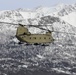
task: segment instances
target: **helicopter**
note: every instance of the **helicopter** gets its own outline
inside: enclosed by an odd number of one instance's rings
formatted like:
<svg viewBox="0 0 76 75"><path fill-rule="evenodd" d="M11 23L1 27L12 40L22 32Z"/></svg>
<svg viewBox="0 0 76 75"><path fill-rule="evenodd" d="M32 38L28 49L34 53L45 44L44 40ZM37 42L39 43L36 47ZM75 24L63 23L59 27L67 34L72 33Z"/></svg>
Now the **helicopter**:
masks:
<svg viewBox="0 0 76 75"><path fill-rule="evenodd" d="M20 25L17 27L16 34L17 35L15 35L18 40L20 41L19 44L27 43L25 44L29 45L32 44L37 45L41 44L44 45L49 43L53 43L55 40L52 35L52 32L65 33L67 32L64 32L54 31L53 27L52 30L47 29L39 27L42 26L47 26L45 25L29 25L17 24L5 22L0 22L0 23L11 24L16 25ZM33 34L30 32L29 31L25 26L31 26L39 28L43 30L44 30L48 31L44 34ZM68 33L66 34L71 34L76 35L75 33ZM51 26L50 24L49 26Z"/></svg>
<svg viewBox="0 0 76 75"><path fill-rule="evenodd" d="M35 44L33 45L41 44L52 43L54 40L52 36L52 32L48 30L45 34L31 34L26 27L25 27L21 24L20 23L18 29L17 27L16 38L21 42L26 42L28 44ZM41 27L41 29L42 29L42 28Z"/></svg>

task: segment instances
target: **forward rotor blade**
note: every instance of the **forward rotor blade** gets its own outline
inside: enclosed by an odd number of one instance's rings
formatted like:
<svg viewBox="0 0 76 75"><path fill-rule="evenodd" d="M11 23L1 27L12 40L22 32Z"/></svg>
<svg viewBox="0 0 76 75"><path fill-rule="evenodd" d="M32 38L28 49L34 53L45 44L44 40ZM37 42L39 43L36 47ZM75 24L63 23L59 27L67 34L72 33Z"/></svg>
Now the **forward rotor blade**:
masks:
<svg viewBox="0 0 76 75"><path fill-rule="evenodd" d="M0 22L1 23L8 24L19 25L17 24L7 22Z"/></svg>
<svg viewBox="0 0 76 75"><path fill-rule="evenodd" d="M14 23L4 22L0 22L1 23L8 24L19 25L20 24L24 26L52 26L50 25L31 25L33 24L27 25L19 23Z"/></svg>

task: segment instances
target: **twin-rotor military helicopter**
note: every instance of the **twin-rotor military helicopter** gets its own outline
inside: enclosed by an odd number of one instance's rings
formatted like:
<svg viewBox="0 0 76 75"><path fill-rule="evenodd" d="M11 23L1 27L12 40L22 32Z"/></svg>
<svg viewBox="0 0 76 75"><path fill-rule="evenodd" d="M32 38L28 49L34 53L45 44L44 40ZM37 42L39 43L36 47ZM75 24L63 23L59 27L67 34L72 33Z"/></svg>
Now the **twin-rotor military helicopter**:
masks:
<svg viewBox="0 0 76 75"><path fill-rule="evenodd" d="M16 32L16 38L20 41L19 44L23 43L30 44L39 45L40 44L44 44L44 45L48 43L53 43L54 41L54 39L52 35L52 32L58 32L56 31L52 31L39 27L41 26L45 26L43 25L28 25L16 24L4 22L0 22L0 23L11 24L15 25L19 25ZM30 26L39 28L43 30L44 30L48 31L44 34L33 34L30 32L29 31L25 26ZM60 32L63 33L65 32ZM49 24L49 26L50 26L50 25Z"/></svg>
<svg viewBox="0 0 76 75"><path fill-rule="evenodd" d="M27 44L32 44L36 45L41 44L52 43L54 40L52 36L52 32L49 30L44 34L31 34L27 28L20 24L19 23L19 27L17 29L16 36L19 41L29 43ZM37 27L38 26L32 25L28 25L31 26ZM39 28L45 30L47 29Z"/></svg>

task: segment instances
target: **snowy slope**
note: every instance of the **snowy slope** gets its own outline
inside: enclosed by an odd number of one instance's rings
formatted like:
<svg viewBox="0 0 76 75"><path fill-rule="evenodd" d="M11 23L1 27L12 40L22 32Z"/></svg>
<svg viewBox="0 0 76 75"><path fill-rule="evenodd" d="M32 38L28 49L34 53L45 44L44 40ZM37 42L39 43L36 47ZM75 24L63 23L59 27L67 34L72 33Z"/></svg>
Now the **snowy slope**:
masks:
<svg viewBox="0 0 76 75"><path fill-rule="evenodd" d="M0 22L2 22L17 23L15 24L21 23L25 25L28 24L43 25L41 28L45 28L46 30L42 30L38 28L32 27L28 27L27 25L28 30L32 33L37 33L41 34L45 33L48 29L55 32L52 32L52 35L55 40L54 42L49 44L49 46L45 46L37 45L39 46L32 45L26 46L25 44L19 45L17 43L19 41L17 41L15 36L18 25L8 24L0 23L0 74L3 75L17 75L15 74L23 75L30 74L32 75L35 71L39 73L40 72L53 72L57 75L60 73L62 73L59 75L76 75L76 33L76 26L75 28L76 22L75 23L76 13L76 4L68 5L61 4L51 7L39 7L32 10L28 9L24 9L10 10L0 11ZM48 26L46 25L50 25L51 26ZM43 74L45 75L47 73ZM40 75L42 74L37 74ZM52 75L54 75L53 73ZM74 34L71 34L72 33ZM15 42L16 41L16 44Z"/></svg>
<svg viewBox="0 0 76 75"><path fill-rule="evenodd" d="M60 18L72 25L76 27L76 12L73 12L65 16L64 16Z"/></svg>

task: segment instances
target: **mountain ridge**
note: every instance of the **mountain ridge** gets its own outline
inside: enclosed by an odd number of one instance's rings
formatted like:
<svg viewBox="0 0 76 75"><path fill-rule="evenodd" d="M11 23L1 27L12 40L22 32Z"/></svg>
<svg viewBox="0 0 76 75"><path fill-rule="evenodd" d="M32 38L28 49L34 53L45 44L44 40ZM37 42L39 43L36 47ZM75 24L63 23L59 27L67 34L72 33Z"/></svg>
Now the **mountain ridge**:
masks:
<svg viewBox="0 0 76 75"><path fill-rule="evenodd" d="M69 33L76 33L76 27L74 22L68 21L71 20L75 19L75 14L74 12L76 12L76 6L75 4L71 5L65 5L61 4L53 7L47 8L49 7L40 7L32 10L26 9L24 9L0 11L0 22L8 22L12 24L0 23L0 74L3 75L10 75L11 73L14 74L20 74L22 72L24 75L27 74L27 70L30 75L36 71L43 73L40 71L54 72L58 73L56 74L63 73L67 75L76 75L76 35ZM37 45L38 46L32 45L28 45L28 46L24 44L19 45L18 42L19 42L16 38L15 36L18 25L14 25L16 22L16 24L31 25L42 25L42 28L45 28L46 30L42 30L38 28L32 27L27 26L28 29L31 34L42 33L42 34L46 32L48 29L52 31L52 35L55 40L54 42L49 44L49 46L45 46ZM69 20L68 17L68 15L69 16ZM72 16L73 14L74 16ZM48 26L49 25L51 26Z"/></svg>

